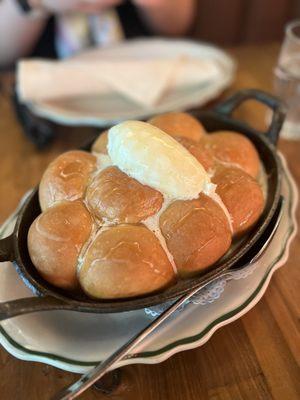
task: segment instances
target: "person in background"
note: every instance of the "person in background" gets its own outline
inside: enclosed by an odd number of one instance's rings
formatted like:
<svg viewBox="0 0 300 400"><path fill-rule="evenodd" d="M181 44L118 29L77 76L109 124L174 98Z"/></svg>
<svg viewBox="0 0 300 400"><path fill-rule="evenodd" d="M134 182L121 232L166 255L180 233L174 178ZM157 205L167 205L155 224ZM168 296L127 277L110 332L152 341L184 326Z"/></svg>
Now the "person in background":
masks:
<svg viewBox="0 0 300 400"><path fill-rule="evenodd" d="M96 46L104 46L112 44L125 38L140 36L158 35L177 36L185 34L191 26L195 12L195 0L134 0L130 1L120 0L0 0L0 68L12 64L20 57L29 56L60 58L68 57L87 47Z"/></svg>

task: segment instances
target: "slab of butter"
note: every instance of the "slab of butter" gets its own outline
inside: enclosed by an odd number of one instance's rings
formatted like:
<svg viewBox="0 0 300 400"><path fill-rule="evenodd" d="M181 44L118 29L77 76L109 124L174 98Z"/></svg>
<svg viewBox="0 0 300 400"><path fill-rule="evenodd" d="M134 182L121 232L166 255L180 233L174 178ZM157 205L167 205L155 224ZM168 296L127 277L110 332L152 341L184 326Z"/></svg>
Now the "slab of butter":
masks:
<svg viewBox="0 0 300 400"><path fill-rule="evenodd" d="M180 144L170 136L158 128L144 122L138 121L126 121L115 126L110 129L108 135L108 152L113 164L125 173L139 181L141 183L149 186L159 191L167 198L187 200L197 198L199 194L209 182L209 178L206 172L199 162Z"/></svg>

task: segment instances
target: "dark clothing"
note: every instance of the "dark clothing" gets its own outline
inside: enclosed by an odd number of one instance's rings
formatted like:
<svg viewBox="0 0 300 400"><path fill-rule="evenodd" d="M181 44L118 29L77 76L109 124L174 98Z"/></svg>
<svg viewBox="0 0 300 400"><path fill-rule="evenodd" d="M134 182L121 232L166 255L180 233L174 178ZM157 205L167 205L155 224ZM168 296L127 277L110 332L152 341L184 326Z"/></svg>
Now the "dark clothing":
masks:
<svg viewBox="0 0 300 400"><path fill-rule="evenodd" d="M125 36L127 38L151 36L151 31L146 27L141 18L139 14L137 9L128 1L123 4L117 7L117 11L122 25Z"/></svg>
<svg viewBox="0 0 300 400"><path fill-rule="evenodd" d="M55 35L55 21L54 17L51 17L48 22L44 31L33 51L31 56L35 56L45 58L57 58L57 54L56 52L54 39Z"/></svg>
<svg viewBox="0 0 300 400"><path fill-rule="evenodd" d="M118 14L123 28L124 34L126 38L143 37L152 35L151 33L147 28L140 17L137 10L131 3L128 1L121 5L116 8ZM54 39L55 37L55 17L50 18L44 31L33 51L32 56L42 57L49 58L57 58Z"/></svg>

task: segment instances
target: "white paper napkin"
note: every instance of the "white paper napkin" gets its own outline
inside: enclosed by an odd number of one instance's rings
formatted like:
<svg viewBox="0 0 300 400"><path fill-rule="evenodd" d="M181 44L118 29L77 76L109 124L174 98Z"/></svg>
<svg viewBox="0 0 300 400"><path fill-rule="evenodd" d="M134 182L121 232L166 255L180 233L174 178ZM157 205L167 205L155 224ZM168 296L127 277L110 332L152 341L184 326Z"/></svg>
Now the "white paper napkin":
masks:
<svg viewBox="0 0 300 400"><path fill-rule="evenodd" d="M123 97L144 107L150 107L160 102L167 91L175 90L181 87L197 85L217 79L221 72L217 63L213 60L203 60L189 57L182 55L175 59L130 60L114 61L81 61L77 60L61 61L50 61L37 59L21 60L18 65L17 76L17 88L19 97L22 102L35 102L54 99L102 94L104 95L113 92L117 92Z"/></svg>

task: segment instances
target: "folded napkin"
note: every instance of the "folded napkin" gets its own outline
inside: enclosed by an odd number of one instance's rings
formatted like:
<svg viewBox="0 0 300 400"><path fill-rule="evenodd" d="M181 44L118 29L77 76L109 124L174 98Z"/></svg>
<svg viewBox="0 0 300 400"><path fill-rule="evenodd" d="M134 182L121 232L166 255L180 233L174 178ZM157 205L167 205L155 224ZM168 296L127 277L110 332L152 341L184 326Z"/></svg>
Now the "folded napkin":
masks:
<svg viewBox="0 0 300 400"><path fill-rule="evenodd" d="M158 103L168 91L189 86L198 85L218 78L221 71L219 65L213 60L204 60L188 57L183 55L174 59L153 59L109 61L81 61L77 59L65 61L47 61L38 59L30 60L21 60L18 65L17 76L17 91L21 102L36 102L63 98L105 94L115 92L143 107L150 107Z"/></svg>

